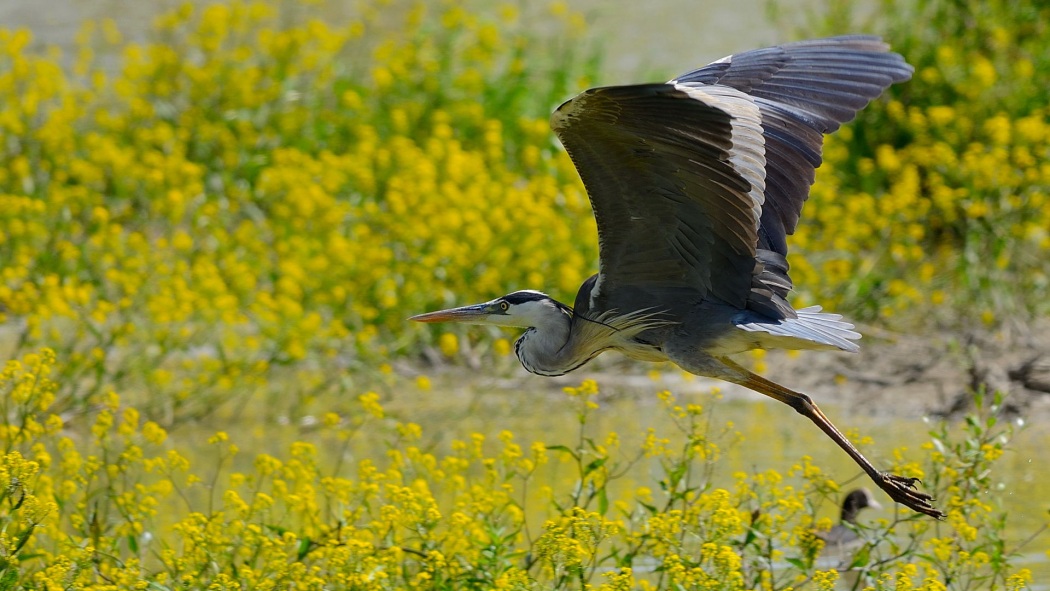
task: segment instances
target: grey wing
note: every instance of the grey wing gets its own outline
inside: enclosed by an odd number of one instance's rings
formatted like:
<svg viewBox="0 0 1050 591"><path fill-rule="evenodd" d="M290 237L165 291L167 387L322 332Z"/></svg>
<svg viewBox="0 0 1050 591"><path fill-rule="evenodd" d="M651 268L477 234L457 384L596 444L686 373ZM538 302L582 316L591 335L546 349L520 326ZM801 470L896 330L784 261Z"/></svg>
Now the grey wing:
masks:
<svg viewBox="0 0 1050 591"><path fill-rule="evenodd" d="M677 293L715 299L740 308L745 307L756 271L756 248L763 197L765 162L759 111L748 95L725 86L688 87L672 84L651 84L591 89L560 106L550 120L586 185L598 225L601 270L591 294L591 308L617 309L626 312L665 304Z"/></svg>
<svg viewBox="0 0 1050 591"><path fill-rule="evenodd" d="M823 135L833 132L892 84L908 80L913 70L900 55L888 51L888 46L875 36L843 36L797 42L732 55L674 79L669 83L703 86L716 84L732 87L753 97L760 113L766 158L764 206L761 217L758 248L773 251L783 256L787 254L786 236L793 233L814 178L815 169L820 166Z"/></svg>

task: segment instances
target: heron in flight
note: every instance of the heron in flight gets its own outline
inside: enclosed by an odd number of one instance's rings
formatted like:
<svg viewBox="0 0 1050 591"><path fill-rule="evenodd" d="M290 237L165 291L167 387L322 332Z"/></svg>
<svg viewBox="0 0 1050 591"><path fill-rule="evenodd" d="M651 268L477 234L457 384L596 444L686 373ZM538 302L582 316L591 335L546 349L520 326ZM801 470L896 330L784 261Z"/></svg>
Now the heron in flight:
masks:
<svg viewBox="0 0 1050 591"><path fill-rule="evenodd" d="M913 68L875 36L845 36L786 44L732 55L663 83L592 88L561 105L552 115L551 124L574 163L586 187L597 222L600 260L598 273L583 282L572 308L536 290L517 291L488 302L413 316L419 322L460 322L525 328L514 349L527 371L549 377L573 371L606 350L617 350L636 360L672 361L686 371L739 384L784 403L811 420L855 460L891 498L919 512L939 518L944 515L931 505L932 497L915 489L918 480L877 470L807 396L759 376L730 359L730 355L757 348L858 350L854 326L816 306L795 310L786 299L793 286L788 274L786 237L794 231L821 158L823 135L833 132L892 84L910 79Z"/></svg>

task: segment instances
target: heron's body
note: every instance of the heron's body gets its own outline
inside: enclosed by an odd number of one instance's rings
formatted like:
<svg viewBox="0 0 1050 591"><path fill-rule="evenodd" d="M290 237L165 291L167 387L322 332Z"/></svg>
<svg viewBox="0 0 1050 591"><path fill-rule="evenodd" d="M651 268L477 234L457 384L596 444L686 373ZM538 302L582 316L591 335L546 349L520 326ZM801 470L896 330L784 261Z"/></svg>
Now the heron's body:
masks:
<svg viewBox="0 0 1050 591"><path fill-rule="evenodd" d="M581 307L581 298L589 299L594 283L593 277L580 288L575 309L564 306L540 292L527 291L517 292L517 300L534 308L527 312L529 327L515 343L515 353L527 370L538 375L557 376L571 372L606 350L615 350L635 360L654 362L673 361L685 368L711 366L702 375L724 379L722 357L754 349L839 349L855 351L857 345L846 339L859 337L838 315L822 313L818 306L799 310L795 318L773 321L759 314L697 299L676 314L664 308L661 314L649 311L631 316L621 316L614 310L595 310ZM710 329L702 332L682 330L682 326L702 326ZM665 315L683 319L679 324L661 320ZM529 297L535 298L534 302L525 303Z"/></svg>
<svg viewBox="0 0 1050 591"><path fill-rule="evenodd" d="M518 291L488 302L416 316L422 322L458 321L526 328L514 349L526 370L547 377L572 372L605 350L616 350L641 361L672 361L689 372L738 383L786 403L815 422L895 499L917 510L939 516L926 495L913 491L914 480L878 472L807 397L749 372L728 357L755 348L858 350L852 325L818 307L795 310L786 299L793 286L788 274L787 236L793 233L820 161L823 135L834 131L891 84L909 79L913 69L875 37L853 36L800 42L730 56L665 83L593 88L558 107L550 122L575 164L586 187L599 228L600 271L583 283L572 308L536 291Z"/></svg>

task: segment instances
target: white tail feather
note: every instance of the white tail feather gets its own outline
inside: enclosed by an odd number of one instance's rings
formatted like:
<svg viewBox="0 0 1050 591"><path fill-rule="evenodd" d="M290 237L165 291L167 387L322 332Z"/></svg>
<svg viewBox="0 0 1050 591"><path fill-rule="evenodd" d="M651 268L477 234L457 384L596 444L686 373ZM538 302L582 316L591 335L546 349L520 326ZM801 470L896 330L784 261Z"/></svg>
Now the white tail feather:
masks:
<svg viewBox="0 0 1050 591"><path fill-rule="evenodd" d="M821 312L821 306L812 306L797 311L798 317L772 322L757 322L738 324L739 328L752 332L764 332L777 337L810 342L810 347L803 343L794 343L794 347L786 343L777 345L786 348L835 348L851 352L859 351L859 345L853 341L861 338L860 334L854 331L854 325L843 320L841 315Z"/></svg>

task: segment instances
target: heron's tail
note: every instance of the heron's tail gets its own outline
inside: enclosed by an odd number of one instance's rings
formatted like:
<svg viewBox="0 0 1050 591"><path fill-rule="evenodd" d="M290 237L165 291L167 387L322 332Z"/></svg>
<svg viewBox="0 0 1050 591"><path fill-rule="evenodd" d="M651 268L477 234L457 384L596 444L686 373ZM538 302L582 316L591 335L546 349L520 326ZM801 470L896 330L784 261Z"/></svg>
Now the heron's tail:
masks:
<svg viewBox="0 0 1050 591"><path fill-rule="evenodd" d="M821 306L812 306L797 311L797 317L784 319L774 322L755 322L736 325L745 330L755 332L765 332L775 337L780 337L775 341L792 341L774 343L779 347L793 349L838 349L854 353L859 350L859 345L853 341L860 339L861 335L854 330L854 325L842 319L842 315L822 312Z"/></svg>

